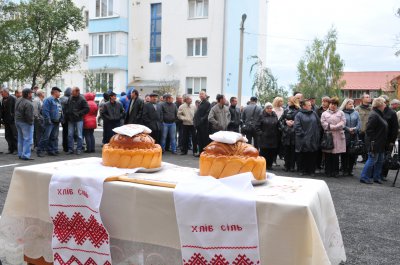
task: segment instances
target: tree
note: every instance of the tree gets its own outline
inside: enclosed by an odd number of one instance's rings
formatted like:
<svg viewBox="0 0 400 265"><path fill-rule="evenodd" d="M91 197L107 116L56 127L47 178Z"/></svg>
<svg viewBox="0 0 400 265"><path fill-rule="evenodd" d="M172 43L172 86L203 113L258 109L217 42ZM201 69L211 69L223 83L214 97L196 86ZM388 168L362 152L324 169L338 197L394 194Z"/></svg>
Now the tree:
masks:
<svg viewBox="0 0 400 265"><path fill-rule="evenodd" d="M333 27L323 40L315 39L312 45L307 47L305 54L298 64L298 83L295 90L299 90L306 98L312 96L318 99L322 98L322 96L340 96L340 89L345 85L345 81L341 80L343 72L344 63L340 56L336 51L337 32Z"/></svg>
<svg viewBox="0 0 400 265"><path fill-rule="evenodd" d="M250 69L250 74L253 74L252 95L254 92L257 98L261 105L263 105L268 102L272 102L274 98L279 96L286 98L287 96L287 91L282 87L278 87L277 78L274 77L270 69L263 66L263 62L259 58L258 56L252 56L251 58L255 60Z"/></svg>
<svg viewBox="0 0 400 265"><path fill-rule="evenodd" d="M25 80L29 81L33 87L39 79L43 82L42 88L51 80L77 63L79 44L79 40L69 40L67 35L69 31L77 31L85 27L81 10L75 6L72 0L31 0L18 3L9 2L3 5L1 9L0 32L0 73L0 80L7 81L10 79Z"/></svg>

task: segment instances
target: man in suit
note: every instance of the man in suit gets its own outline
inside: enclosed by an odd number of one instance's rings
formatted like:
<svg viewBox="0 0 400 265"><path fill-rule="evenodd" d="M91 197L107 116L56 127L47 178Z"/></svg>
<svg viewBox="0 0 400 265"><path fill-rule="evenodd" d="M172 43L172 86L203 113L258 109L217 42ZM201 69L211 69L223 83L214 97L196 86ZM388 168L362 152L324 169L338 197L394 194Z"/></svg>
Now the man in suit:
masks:
<svg viewBox="0 0 400 265"><path fill-rule="evenodd" d="M201 91L199 94L199 97L201 101L199 106L194 116L194 120L193 121L195 128L197 132L197 138L198 142L199 152L200 153L195 156L199 156L203 150L209 143L210 142L209 135L208 121L208 117L211 107L210 103L207 99L207 95L205 91Z"/></svg>
<svg viewBox="0 0 400 265"><path fill-rule="evenodd" d="M163 121L162 112L160 104L157 103L158 96L156 93L152 93L149 95L150 101L144 104L143 109L142 120L143 118L143 124L152 130L151 134L150 135L155 139L156 143L160 144L161 140L162 122Z"/></svg>
<svg viewBox="0 0 400 265"><path fill-rule="evenodd" d="M139 99L139 92L135 89L134 88L131 92L131 99L128 107L125 120L125 124L142 124L143 122L142 117L144 102L140 97Z"/></svg>

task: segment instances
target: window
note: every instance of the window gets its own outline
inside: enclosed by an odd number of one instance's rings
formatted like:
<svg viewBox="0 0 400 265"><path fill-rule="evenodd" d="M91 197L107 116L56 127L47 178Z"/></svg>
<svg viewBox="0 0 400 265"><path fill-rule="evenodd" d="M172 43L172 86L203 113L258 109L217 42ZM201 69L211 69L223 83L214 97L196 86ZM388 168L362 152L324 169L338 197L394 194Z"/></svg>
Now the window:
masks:
<svg viewBox="0 0 400 265"><path fill-rule="evenodd" d="M85 11L84 14L85 27L88 27L89 25L89 11Z"/></svg>
<svg viewBox="0 0 400 265"><path fill-rule="evenodd" d="M85 44L83 48L83 61L87 61L88 60L89 52L89 45L87 44Z"/></svg>
<svg viewBox="0 0 400 265"><path fill-rule="evenodd" d="M188 94L199 94L200 91L206 91L207 85L207 78L205 77L187 77L186 80L186 90Z"/></svg>
<svg viewBox="0 0 400 265"><path fill-rule="evenodd" d="M113 0L96 0L96 17L104 17L113 16Z"/></svg>
<svg viewBox="0 0 400 265"><path fill-rule="evenodd" d="M96 73L95 76L95 87L96 91L103 91L114 87L113 84L113 73Z"/></svg>
<svg viewBox="0 0 400 265"><path fill-rule="evenodd" d="M114 33L106 33L104 34L94 34L91 36L92 40L92 55L96 56L97 55L115 55L116 53L116 34Z"/></svg>
<svg viewBox="0 0 400 265"><path fill-rule="evenodd" d="M151 4L151 26L150 35L151 33L150 40L150 62L161 62L161 31L162 13L161 15L162 8L161 3L156 3L158 4Z"/></svg>
<svg viewBox="0 0 400 265"><path fill-rule="evenodd" d="M208 11L209 1L207 0L189 0L189 18L204 18L208 17Z"/></svg>
<svg viewBox="0 0 400 265"><path fill-rule="evenodd" d="M187 42L187 56L207 56L207 38L200 38L196 39L188 39Z"/></svg>

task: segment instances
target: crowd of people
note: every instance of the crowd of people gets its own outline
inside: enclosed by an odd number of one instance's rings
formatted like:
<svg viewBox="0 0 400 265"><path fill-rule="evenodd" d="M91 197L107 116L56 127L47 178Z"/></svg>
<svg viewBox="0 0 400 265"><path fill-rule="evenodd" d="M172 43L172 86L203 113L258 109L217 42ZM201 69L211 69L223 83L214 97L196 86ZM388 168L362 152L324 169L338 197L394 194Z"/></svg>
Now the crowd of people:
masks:
<svg viewBox="0 0 400 265"><path fill-rule="evenodd" d="M143 124L152 130L151 135L162 148L163 152L169 151L173 154L187 155L190 149L196 158L211 141L208 135L220 131L231 131L242 133L266 160L267 170L274 170L278 156L284 160L284 171L298 171L300 175L312 175L322 173L329 177L337 177L341 175L353 176L353 169L359 155L350 151L353 142L360 141L365 144L365 151L362 155L362 160L365 164L359 181L366 184L383 183L389 171L382 166L386 155L391 153L397 139L400 113L396 113L400 101L395 99L390 102L388 97L383 95L372 100L367 93L362 96L360 105L355 107L353 99L346 98L340 105L338 97L322 97L320 107L316 106L314 98L304 99L300 92L296 92L285 102L280 96L260 107L256 97L252 97L245 107L239 107L237 97L231 97L228 102L224 95L218 95L212 103L204 90L199 93L199 99L194 102L191 95L176 96L175 102L171 94L159 95L155 93L148 94L142 99L136 89L132 89L118 97L112 90L103 94L103 99L98 105L95 101L95 94L90 92L81 95L79 87L67 88L61 98L61 89L53 86L50 97L45 98L45 92L36 87L19 90L13 95L5 87L1 91L0 119L5 129L5 137L8 144L8 154L17 154L21 160L32 160L30 151L35 150L38 157L59 155L58 136L60 125L63 129L62 146L65 153L79 155L83 152L91 153L95 152L95 142L94 131L97 126L99 116L103 121L103 135L102 144L108 143L114 134L113 129L124 124ZM332 134L333 147L325 151L321 146L321 141L325 132Z"/></svg>

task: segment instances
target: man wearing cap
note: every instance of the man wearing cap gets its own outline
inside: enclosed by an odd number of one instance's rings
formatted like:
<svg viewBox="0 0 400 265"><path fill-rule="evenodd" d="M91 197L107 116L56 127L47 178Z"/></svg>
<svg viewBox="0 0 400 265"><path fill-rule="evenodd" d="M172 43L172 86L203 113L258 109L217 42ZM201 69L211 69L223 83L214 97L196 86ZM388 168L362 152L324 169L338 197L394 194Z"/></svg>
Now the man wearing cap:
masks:
<svg viewBox="0 0 400 265"><path fill-rule="evenodd" d="M22 96L16 101L15 106L15 122L18 134L18 155L20 159L25 160L34 160L30 157L31 155L31 147L33 132L33 124L34 118L33 114L32 91L29 87L22 90Z"/></svg>
<svg viewBox="0 0 400 265"><path fill-rule="evenodd" d="M66 105L66 115L68 119L68 154L74 154L74 136L76 131L77 141L76 154L79 155L82 153L83 136L83 116L88 113L90 109L86 100L80 93L79 87L73 87L71 91L71 96L70 96Z"/></svg>
<svg viewBox="0 0 400 265"><path fill-rule="evenodd" d="M167 137L169 138L169 142L171 146L171 150L172 154L177 154L176 151L176 123L175 123L177 119L177 108L173 101L172 95L168 93L164 95L164 101L161 105L162 117L163 122L161 140L161 146L164 153L166 148Z"/></svg>
<svg viewBox="0 0 400 265"><path fill-rule="evenodd" d="M38 157L44 157L46 151L48 155L53 156L58 155L58 145L59 125L63 118L63 113L61 104L59 99L60 97L61 89L57 87L53 87L51 91L51 96L47 97L43 102L42 110L43 122L44 129L40 140L38 146L37 153Z"/></svg>
<svg viewBox="0 0 400 265"><path fill-rule="evenodd" d="M120 126L125 116L125 113L123 105L118 101L115 93L111 91L110 93L109 91L110 100L104 105L102 113L101 113L103 120L104 139L103 140L105 144L108 143L111 138L115 133L114 133L113 129Z"/></svg>
<svg viewBox="0 0 400 265"><path fill-rule="evenodd" d="M144 104L143 109L143 113L142 117L144 125L150 128L152 131L150 135L155 139L156 143L160 144L161 142L161 134L163 117L162 116L161 105L157 103L158 96L159 95L155 93L151 93L149 96L150 101Z"/></svg>

